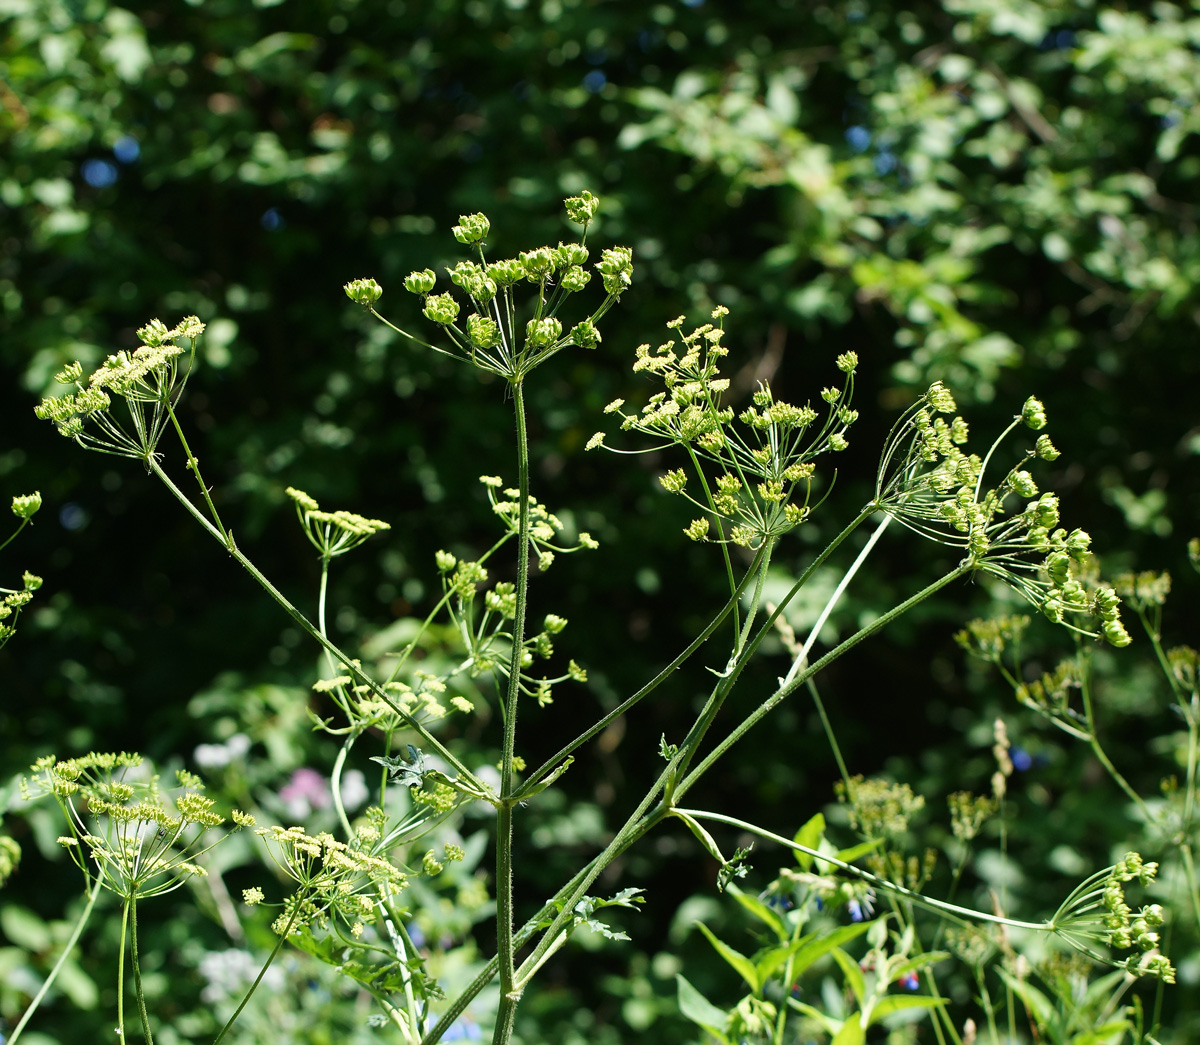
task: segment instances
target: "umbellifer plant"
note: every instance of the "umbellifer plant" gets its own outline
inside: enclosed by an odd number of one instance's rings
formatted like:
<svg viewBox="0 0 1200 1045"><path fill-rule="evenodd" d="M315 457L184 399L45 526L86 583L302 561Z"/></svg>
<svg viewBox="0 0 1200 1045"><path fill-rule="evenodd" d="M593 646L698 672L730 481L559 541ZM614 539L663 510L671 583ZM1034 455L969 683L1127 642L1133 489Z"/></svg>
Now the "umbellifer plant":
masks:
<svg viewBox="0 0 1200 1045"><path fill-rule="evenodd" d="M204 327L196 317L140 328L141 347L113 355L86 379L76 363L57 376L71 391L43 401L36 412L85 448L137 459L324 652L327 670L313 687L333 700L338 714L316 724L340 742L331 783L340 831L311 835L299 826L257 829L291 891L278 899L257 885L243 895L247 904L279 903L276 948L216 1040L223 1039L281 948L289 939L353 979L378 1002L378 1017L412 1045L441 1041L482 991L496 984L493 1041L509 1042L519 1003L542 967L584 926L618 938L600 912L641 902L636 883L605 899L589 891L614 860L666 822L681 821L720 864L722 886L744 873L744 850L727 857L709 827L726 824L799 853L807 896L869 908L869 898L885 896L954 918L1021 927L1094 952L1095 943L1130 952L1123 968L1170 979L1172 966L1157 951L1159 911L1143 912L1136 932L1118 883L1153 874L1135 855L1087 881L1045 922L1020 922L920 895L921 876L902 863L860 867L877 843L839 851L824 846L821 824L790 841L740 818L683 804L702 776L762 719L811 684L823 669L920 602L973 573L998 577L1050 619L1088 640L1127 644L1116 594L1088 572L1089 535L1060 527L1058 499L1040 491L1028 465L1055 458L1042 405L1031 397L982 455L969 452L967 427L949 390L937 382L896 422L883 448L875 493L801 572L784 597L768 605L763 592L776 549L819 507L820 471L848 445L858 358L848 351L830 362L832 382L806 403L787 402L763 382L746 403L733 404L721 368L728 349L724 307L695 328L673 319L665 343L637 347L633 369L656 385L640 407L618 399L605 408L621 433L596 433L587 447L675 454L660 484L695 509L684 536L712 547L727 577L728 595L699 634L651 679L536 767L516 755L519 721L532 704L552 707L554 686L587 682L586 670L573 660L556 675L540 670L569 626L559 614L530 610L530 578L564 555L599 547L588 533L574 532L531 489L526 383L559 353L598 350L604 317L631 284L634 258L626 246L606 247L594 262L587 241L600 201L587 192L564 202L579 239L489 261L488 218L464 215L452 233L470 256L449 270L448 290L428 268L403 281L435 332L428 341L400 329L376 310L384 289L370 278L345 285L349 299L407 339L501 380L514 412L514 479L481 477L501 530L494 545L473 561L437 552L441 596L385 674L333 643L326 625L326 588L333 560L389 530L387 522L323 507L305 490L286 490L322 565L315 620L291 603L245 554L220 516L177 414ZM663 764L610 839L523 925L514 916L518 879L512 855L524 803L557 782L587 743L646 699L669 692L676 669L703 648L715 675L703 707L661 742ZM137 970L137 902L204 872L192 854L216 843L199 835L225 822L202 796L199 777L182 777L183 795L166 804L154 776L131 777L137 757L96 754L37 763L33 791L56 796L70 825L62 840L84 873L92 900L105 885L124 902L143 1034L153 1036ZM445 998L404 919L415 883L465 855L455 843L428 850L419 840L456 818L472 802L494 807L495 954L456 996ZM814 659L809 657L822 623L892 522L962 551L957 565ZM759 969L726 955L754 989L737 1018L743 1035L783 1040L784 1016L761 993L773 975L839 949L858 933L800 934L801 921L774 924L782 947ZM839 1045L860 1040L870 1022L902 1007L884 998L894 977L914 977L935 959L917 955L910 922L890 943L884 915L869 938L879 975L869 982L852 978L859 1010L828 1025ZM874 520L874 529L805 643L789 637L784 610L853 533ZM439 736L444 716L473 713L471 696L490 689L502 733L498 779L466 749ZM768 636L784 631L792 663L772 691L743 696L752 709L718 730L718 717ZM363 738L379 746L367 757L382 767L375 806L353 823L343 800L345 768ZM434 672L418 668L413 655L425 631L444 616L461 640L460 658ZM190 498L164 467L167 431L177 439L200 496ZM1005 440L1036 431L1013 466L996 466ZM515 581L492 582L488 563L502 552L515 558ZM945 1001L931 993L922 1004L938 1017ZM252 826L248 814L232 812L236 827ZM689 993L692 1014L712 1015ZM730 1029L704 1023L718 1038Z"/></svg>

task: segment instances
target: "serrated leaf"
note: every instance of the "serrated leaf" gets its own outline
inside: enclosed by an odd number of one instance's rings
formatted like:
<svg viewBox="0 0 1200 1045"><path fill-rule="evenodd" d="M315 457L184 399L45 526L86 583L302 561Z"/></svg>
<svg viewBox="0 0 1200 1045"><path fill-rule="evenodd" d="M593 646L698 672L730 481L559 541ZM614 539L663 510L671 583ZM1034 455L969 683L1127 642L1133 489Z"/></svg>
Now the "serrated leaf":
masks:
<svg viewBox="0 0 1200 1045"><path fill-rule="evenodd" d="M676 974L677 988L677 1000L681 1013L690 1020L705 1029L725 1045L729 1045L729 1040L723 1032L726 1022L726 1012L710 1002L680 974Z"/></svg>
<svg viewBox="0 0 1200 1045"><path fill-rule="evenodd" d="M381 764L389 771L391 782L408 787L420 786L426 771L424 754L415 745L407 744L408 759L398 756L371 756L370 760Z"/></svg>
<svg viewBox="0 0 1200 1045"><path fill-rule="evenodd" d="M703 923L697 922L697 926L717 951L739 974L756 995L759 991L761 986L754 963L747 957L717 938Z"/></svg>

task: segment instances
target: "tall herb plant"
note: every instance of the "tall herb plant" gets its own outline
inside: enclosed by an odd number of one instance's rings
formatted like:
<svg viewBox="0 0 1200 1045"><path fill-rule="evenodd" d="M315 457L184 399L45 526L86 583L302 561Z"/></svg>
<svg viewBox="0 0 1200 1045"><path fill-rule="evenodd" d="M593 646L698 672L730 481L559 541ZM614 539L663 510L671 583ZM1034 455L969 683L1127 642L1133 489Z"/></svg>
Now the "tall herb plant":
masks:
<svg viewBox="0 0 1200 1045"><path fill-rule="evenodd" d="M860 1043L875 1022L910 1009L933 1014L939 1040L966 1041L947 1014L931 970L943 955L917 938L913 910L1052 937L1136 976L1174 977L1158 947L1162 908L1127 904L1126 885L1151 882L1155 868L1134 853L1086 879L1045 922L1025 922L921 894L928 874L898 846L913 799L849 775L830 730L861 844L835 849L814 817L791 840L741 817L684 803L718 759L781 705L807 690L819 703L818 673L913 607L972 574L994 577L1084 643L1129 644L1117 594L1090 570L1088 533L1060 526L1058 498L1040 491L1031 466L1057 458L1041 403L1032 397L982 453L972 453L952 393L938 381L895 422L882 450L874 495L808 563L783 598L768 605L763 590L780 544L820 508L834 458L849 446L858 358L848 351L831 362L837 379L804 404L784 401L763 382L745 405L730 403L724 307L697 327L675 318L666 342L637 348L633 368L656 388L638 407L618 399L605 408L619 432L598 432L587 447L676 455L660 484L695 510L683 536L711 547L726 576L727 596L701 631L660 672L536 766L518 755L519 727L535 705L554 715L556 686L587 683L586 669L571 659L556 672L546 668L570 633L564 617L531 607L531 581L564 556L599 547L548 507L532 488L526 390L537 369L564 351L596 351L605 317L631 283L634 257L626 246L607 247L594 262L587 242L600 202L587 192L564 201L578 239L489 261L490 222L483 214L464 215L452 233L470 256L448 270L450 289L428 268L403 281L435 331L430 340L408 333L377 311L384 290L371 278L346 284L347 297L413 344L500 379L512 406L515 436L511 477L481 477L501 533L474 561L440 550L435 565L442 592L415 635L375 666L334 643L325 616L333 561L390 528L384 521L323 507L305 490L286 490L322 570L313 618L292 603L250 559L220 515L178 414L204 325L192 316L170 327L156 319L139 330L140 348L112 355L86 380L78 363L57 375L65 394L43 400L36 413L86 449L138 460L324 653L326 671L313 685L337 710L313 723L339 744L331 781L338 831L309 834L302 826L257 826L252 814L231 810L233 829L254 828L277 870L276 881L244 890L247 906L276 904L275 947L214 1041L224 1040L288 941L334 966L377 1002L376 1020L413 1045L446 1040L468 1007L495 984L494 1043L512 1040L520 1000L541 971L581 927L620 939L609 918L643 901L636 884L607 897L592 894L597 879L625 852L670 821L685 825L720 866L719 882L771 931L774 940L752 959L705 931L751 991L732 1013L723 1013L681 978L680 1008L719 1041L787 1040L788 1015L812 1017L838 1045ZM56 798L68 828L60 840L82 871L89 900L69 944L74 944L103 889L122 901L117 1027L124 1041L126 939L142 1035L154 1039L140 971L137 920L139 903L207 874L204 858L224 836L226 822L194 774L183 771L172 795L136 754L91 754L37 762L26 792ZM556 784L588 742L644 701L669 695L677 668L703 651L713 678L702 708L661 740L662 765L610 839L522 924L516 914L521 875L513 856L526 803ZM494 954L452 995L440 987L432 949L412 930L411 915L447 866L469 855L443 832L477 802L494 809ZM959 563L822 654L812 655L819 628L892 523L960 551ZM874 526L806 641L791 636L783 613L857 529ZM730 884L746 873L746 848L727 853L715 836L724 827L795 852L799 870L781 876L757 899ZM501 727L499 775L442 728L449 715L472 715L480 698L494 705ZM827 955L842 969L852 1002L837 1012L789 998L793 978ZM771 691L745 695L749 713L729 702L765 641L782 632L792 663ZM379 770L376 803L354 820L345 801L346 772L362 741ZM417 652L441 619L458 644L456 661L429 671ZM163 442L170 432L196 485L191 497L168 472ZM986 802L966 797L959 802L963 826L986 815ZM928 986L920 1001L888 993L897 980ZM822 913L845 908L857 921L838 928ZM512 581L493 580L503 553L513 561ZM17 1041L46 991L44 986L9 1040ZM860 961L847 951L863 933L870 949ZM889 909L867 924L881 897Z"/></svg>

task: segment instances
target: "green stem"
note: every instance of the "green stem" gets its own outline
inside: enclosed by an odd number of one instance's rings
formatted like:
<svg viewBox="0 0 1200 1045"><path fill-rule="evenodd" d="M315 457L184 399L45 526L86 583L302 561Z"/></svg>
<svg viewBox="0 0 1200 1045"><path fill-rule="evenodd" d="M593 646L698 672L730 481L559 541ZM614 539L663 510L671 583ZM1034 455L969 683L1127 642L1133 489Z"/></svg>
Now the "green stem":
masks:
<svg viewBox="0 0 1200 1045"><path fill-rule="evenodd" d="M22 1016L8 1040L8 1045L16 1045L18 1039L29 1021L54 983L77 943L90 917L102 887L103 878L97 875L87 896L87 902L76 923L68 940L50 972Z"/></svg>
<svg viewBox="0 0 1200 1045"><path fill-rule="evenodd" d="M0 544L0 550L2 550L17 537L18 534L23 530L30 520L26 518L21 520L20 524L18 526L9 537Z"/></svg>
<svg viewBox="0 0 1200 1045"><path fill-rule="evenodd" d="M127 897L122 908L118 961L118 993L117 997L118 1015L118 1022L117 1031L119 1042L124 1045L125 1041L124 1016L124 974L125 942L129 912L130 901Z"/></svg>
<svg viewBox="0 0 1200 1045"><path fill-rule="evenodd" d="M297 900L292 913L269 956L245 995L235 1010L214 1040L212 1045L219 1045L240 1015L288 938L291 928L301 909L301 903Z"/></svg>
<svg viewBox="0 0 1200 1045"><path fill-rule="evenodd" d="M341 794L341 777L347 757L359 734L353 730L347 736L342 745L336 758L331 777L331 791L336 811L341 825L349 842L353 832L344 806Z"/></svg>
<svg viewBox="0 0 1200 1045"><path fill-rule="evenodd" d="M1087 724L1089 746L1111 777L1134 803L1147 821L1153 823L1156 819L1144 800L1117 769L1101 746L1098 738L1091 692L1090 677L1090 664L1085 656L1082 656L1083 662L1081 674L1081 694L1085 717Z"/></svg>
<svg viewBox="0 0 1200 1045"><path fill-rule="evenodd" d="M201 476L198 465L198 460L194 455L185 436L172 405L168 401L167 410L187 458L187 467L193 474L201 490L216 527L220 531L224 543L232 548L232 537L221 521L214 504L211 499L209 491Z"/></svg>
<svg viewBox="0 0 1200 1045"><path fill-rule="evenodd" d="M153 1039L149 1024L141 975L138 944L136 909L136 894L131 894L129 905L132 966L134 974L135 989L140 1017L145 1038L149 1045L153 1045Z"/></svg>
<svg viewBox="0 0 1200 1045"><path fill-rule="evenodd" d="M405 724L416 732L427 745L444 759L471 785L485 792L489 789L439 740L424 726L401 708L381 685L354 664L353 660L323 635L258 569L240 550L230 536L228 542L179 489L156 461L151 460L149 464L152 470L196 520L229 551L230 555L243 567L285 612L337 662L346 665L347 670L397 713Z"/></svg>
<svg viewBox="0 0 1200 1045"><path fill-rule="evenodd" d="M573 752L654 691L664 682L705 643L737 606L742 594L752 577L756 576L765 549L764 545L727 602L691 644L679 654L649 682L565 746L528 776L513 796L518 800Z"/></svg>
<svg viewBox="0 0 1200 1045"><path fill-rule="evenodd" d="M796 689L850 649L916 605L974 568L970 561L966 560L957 567L857 632L784 683L752 713L748 716L694 769L685 777L676 790L676 796L681 798L720 757Z"/></svg>
<svg viewBox="0 0 1200 1045"><path fill-rule="evenodd" d="M806 680L806 686L814 702L826 736L837 764L844 785L848 788L850 787L850 779L847 767L814 679L810 678Z"/></svg>
<svg viewBox="0 0 1200 1045"><path fill-rule="evenodd" d="M512 630L512 644L504 709L504 728L500 801L497 808L496 867L497 933L500 980L500 999L493 1041L494 1045L507 1045L512 1036L520 993L515 980L514 943L514 905L512 855L515 776L513 767L524 646L530 557L529 455L522 379L516 378L509 382L513 392L518 468L519 512L518 516L516 602Z"/></svg>
<svg viewBox="0 0 1200 1045"><path fill-rule="evenodd" d="M963 919L987 922L1042 932L1054 932L1054 925L1050 922L1036 923L1022 921L976 911L925 896L850 864L745 821L722 814L692 809L676 808L671 812L677 816L717 822L738 828L830 864L867 882L879 890L902 897L915 905Z"/></svg>

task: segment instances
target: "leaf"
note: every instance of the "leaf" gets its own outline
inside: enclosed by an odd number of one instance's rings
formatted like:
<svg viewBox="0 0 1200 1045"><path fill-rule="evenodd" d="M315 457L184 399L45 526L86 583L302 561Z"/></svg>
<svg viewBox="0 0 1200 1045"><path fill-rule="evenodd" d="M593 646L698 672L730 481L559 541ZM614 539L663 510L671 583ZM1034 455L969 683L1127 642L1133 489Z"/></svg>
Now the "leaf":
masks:
<svg viewBox="0 0 1200 1045"><path fill-rule="evenodd" d="M688 827L701 843L709 854L723 865L726 862L715 841L707 830L697 821L692 817L675 809L674 814L681 819Z"/></svg>
<svg viewBox="0 0 1200 1045"><path fill-rule="evenodd" d="M676 974L677 986L677 1000L681 1013L688 1019L707 1030L724 1045L729 1045L729 1039L722 1033L726 1023L727 1013L707 1000L693 985L680 974Z"/></svg>
<svg viewBox="0 0 1200 1045"><path fill-rule="evenodd" d="M793 840L797 844L814 850L818 850L824 833L826 823L823 814L817 813L806 822L795 834ZM802 870L807 871L811 868L814 858L810 854L796 851L795 858Z"/></svg>
<svg viewBox="0 0 1200 1045"><path fill-rule="evenodd" d="M751 866L747 863L747 858L752 850L753 846L749 845L745 847L739 847L728 861L723 862L718 872L717 887L719 892L724 892L731 883L733 879L745 877Z"/></svg>
<svg viewBox="0 0 1200 1045"><path fill-rule="evenodd" d="M563 763L550 772L547 776L524 792L523 798L530 798L540 793L552 785L564 774L574 761L574 756L569 756Z"/></svg>
<svg viewBox="0 0 1200 1045"><path fill-rule="evenodd" d="M863 973L856 960L839 948L834 948L831 953L841 968L846 980L860 1007L866 1007L866 987Z"/></svg>
<svg viewBox="0 0 1200 1045"><path fill-rule="evenodd" d="M1058 1020L1055 1006L1046 995L1027 982L1017 979L1001 969L997 971L1004 982L1021 1000L1040 1029L1045 1030L1056 1026Z"/></svg>
<svg viewBox="0 0 1200 1045"><path fill-rule="evenodd" d="M845 1020L837 1033L833 1038L830 1045L865 1045L865 1031L860 1022L858 1013L854 1013Z"/></svg>
<svg viewBox="0 0 1200 1045"><path fill-rule="evenodd" d="M793 975L797 977L828 952L846 943L867 931L871 923L862 922L840 927L825 935L814 933L800 939L795 946L795 958L793 964Z"/></svg>
<svg viewBox="0 0 1200 1045"><path fill-rule="evenodd" d="M742 907L753 916L767 925L774 931L781 941L786 941L789 935L783 921L782 917L773 909L756 897L746 893L731 882L726 888L726 892L735 898Z"/></svg>
<svg viewBox="0 0 1200 1045"><path fill-rule="evenodd" d="M424 754L415 745L407 744L408 759L398 756L371 756L371 760L380 764L388 769L392 782L408 787L420 786L426 772Z"/></svg>
<svg viewBox="0 0 1200 1045"><path fill-rule="evenodd" d="M882 1019L899 1011L917 1008L935 1008L946 1003L947 999L939 997L904 995L888 995L878 1001L871 1010L868 1019L868 1026L872 1025Z"/></svg>
<svg viewBox="0 0 1200 1045"><path fill-rule="evenodd" d="M751 960L719 939L702 922L696 922L697 926L717 951L739 974L755 994L759 993L760 985L756 968Z"/></svg>
<svg viewBox="0 0 1200 1045"><path fill-rule="evenodd" d="M822 1010L793 998L789 997L787 1001L789 1007L810 1017L824 1028L827 1033L835 1034L839 1027L839 1022L826 1014Z"/></svg>

